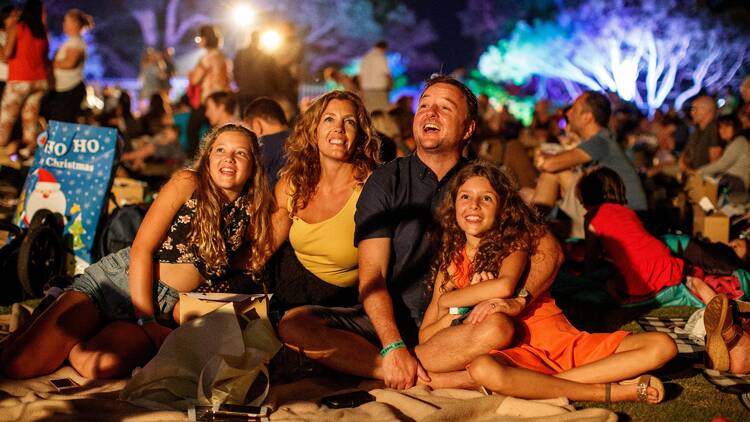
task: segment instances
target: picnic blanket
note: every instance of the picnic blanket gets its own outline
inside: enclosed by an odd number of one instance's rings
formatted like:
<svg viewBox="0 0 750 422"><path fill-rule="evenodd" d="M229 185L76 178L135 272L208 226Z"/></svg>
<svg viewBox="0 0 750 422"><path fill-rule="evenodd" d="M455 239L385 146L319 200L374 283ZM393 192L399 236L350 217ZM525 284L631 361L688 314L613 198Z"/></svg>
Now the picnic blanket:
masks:
<svg viewBox="0 0 750 422"><path fill-rule="evenodd" d="M616 414L606 409L594 408L575 410L564 398L542 401L532 401L497 395L486 396L476 391L452 389L432 390L424 386L417 386L405 391L399 391L383 388L382 382L351 377L329 376L308 378L285 384L272 385L264 404L274 409L270 419L274 421L440 421L451 420L474 421L566 421L573 420L596 421L617 421ZM86 380L70 367L66 366L49 375L22 381L0 378L0 421L110 421L114 420L130 422L187 421L187 412L175 410L154 410L118 399L129 380ZM376 397L376 401L351 409L330 409L319 403L320 398L353 389L367 390ZM48 380L67 377L73 379L81 386L58 393ZM0 315L0 326L9 319L10 315Z"/></svg>
<svg viewBox="0 0 750 422"><path fill-rule="evenodd" d="M750 374L734 374L706 368L703 363L703 354L706 348L702 342L698 341L685 330L688 320L684 318L673 318L646 316L638 319L637 321L644 330L651 332L655 331L665 333L674 339L677 344L679 354L686 355L695 359L694 368L702 371L703 376L720 390L730 394L739 394L750 393ZM702 319L702 310L696 312L701 312L700 316Z"/></svg>

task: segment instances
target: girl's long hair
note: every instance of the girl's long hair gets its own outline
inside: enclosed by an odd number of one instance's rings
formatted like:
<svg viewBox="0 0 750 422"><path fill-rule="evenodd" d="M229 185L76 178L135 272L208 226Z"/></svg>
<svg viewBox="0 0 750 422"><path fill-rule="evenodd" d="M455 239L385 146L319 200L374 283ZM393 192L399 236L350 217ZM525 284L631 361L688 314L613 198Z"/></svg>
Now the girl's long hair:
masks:
<svg viewBox="0 0 750 422"><path fill-rule="evenodd" d="M43 39L47 38L46 28L43 19L44 11L44 7L41 0L27 0L22 9L19 21L25 23L29 28L34 38Z"/></svg>
<svg viewBox="0 0 750 422"><path fill-rule="evenodd" d="M198 185L195 195L196 199L195 218L188 238L191 245L197 247L199 256L204 260L209 271L215 270L218 277L230 262L222 234L230 221L232 215L222 215L222 210L227 201L222 192L210 177L209 168L209 155L218 136L227 132L238 132L250 140L252 166L251 173L240 195L236 200L237 207L244 215L240 216L241 223L230 239L226 239L230 244L238 246L245 240L249 241L251 263L250 268L254 271L258 271L270 255L271 235L271 213L274 206L274 200L269 189L261 158L258 140L254 133L242 126L234 124L228 124L212 130L204 137L201 148L193 169L197 173ZM248 238L244 239L247 231Z"/></svg>
<svg viewBox="0 0 750 422"><path fill-rule="evenodd" d="M587 170L578 182L576 186L576 193L583 206L589 208L600 206L606 203L625 205L627 204L626 189L624 183L618 173L608 167L602 166L593 166Z"/></svg>
<svg viewBox="0 0 750 422"><path fill-rule="evenodd" d="M486 271L496 275L503 260L515 251L524 250L531 254L535 251L539 240L547 232L540 216L523 202L510 178L497 166L487 162L477 161L466 165L455 175L449 184L446 195L443 199L437 213L439 232L437 239L437 259L433 262L430 280L434 281L439 274L444 275L440 288L444 293L452 279L447 269L454 263L460 268L463 260L462 252L466 243L466 235L457 223L455 204L458 190L471 177L485 177L498 195L497 215L493 226L482 236L478 250L470 266L469 279L473 273Z"/></svg>
<svg viewBox="0 0 750 422"><path fill-rule="evenodd" d="M281 172L281 177L288 177L292 207L291 214L294 215L297 211L306 207L315 191L319 182L321 169L318 150L317 128L321 118L329 103L333 100L340 100L347 101L353 105L357 122L357 134L354 143L354 148L349 159L354 168L354 177L361 185L380 162L379 157L380 141L372 125L370 117L361 100L356 94L346 91L332 91L317 98L302 115L295 125L293 133L288 139L285 146L287 163Z"/></svg>

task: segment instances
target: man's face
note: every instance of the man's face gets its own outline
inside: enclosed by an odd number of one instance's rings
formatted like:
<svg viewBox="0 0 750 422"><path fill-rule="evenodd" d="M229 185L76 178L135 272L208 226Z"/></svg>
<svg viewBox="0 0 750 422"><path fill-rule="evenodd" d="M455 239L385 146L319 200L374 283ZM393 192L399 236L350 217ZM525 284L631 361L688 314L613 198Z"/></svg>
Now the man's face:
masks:
<svg viewBox="0 0 750 422"><path fill-rule="evenodd" d="M206 100L206 110L205 114L211 126L215 126L219 124L221 117L223 113L223 106L218 105L211 99Z"/></svg>
<svg viewBox="0 0 750 422"><path fill-rule="evenodd" d="M709 123L714 117L715 113L715 109L712 105L711 100L705 97L700 97L693 102L691 106L690 114L692 119L695 124L702 125Z"/></svg>
<svg viewBox="0 0 750 422"><path fill-rule="evenodd" d="M583 129L588 122L588 121L592 116L585 102L585 94L577 98L566 114L567 126L570 130L581 137L583 137Z"/></svg>
<svg viewBox="0 0 750 422"><path fill-rule="evenodd" d="M420 98L413 124L413 131L418 150L433 152L460 150L473 133L476 123L470 122L467 126L468 112L465 97L459 88L445 83L438 83L427 88Z"/></svg>

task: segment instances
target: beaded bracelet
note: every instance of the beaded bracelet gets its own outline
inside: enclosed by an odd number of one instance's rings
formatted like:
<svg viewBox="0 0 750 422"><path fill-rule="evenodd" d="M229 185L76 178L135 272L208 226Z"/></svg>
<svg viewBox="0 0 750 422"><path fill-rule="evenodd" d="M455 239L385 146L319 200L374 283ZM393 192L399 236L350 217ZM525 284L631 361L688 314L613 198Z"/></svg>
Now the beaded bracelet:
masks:
<svg viewBox="0 0 750 422"><path fill-rule="evenodd" d="M407 347L406 346L403 340L398 340L385 346L380 352L381 357L385 357L388 353L396 349L403 348Z"/></svg>

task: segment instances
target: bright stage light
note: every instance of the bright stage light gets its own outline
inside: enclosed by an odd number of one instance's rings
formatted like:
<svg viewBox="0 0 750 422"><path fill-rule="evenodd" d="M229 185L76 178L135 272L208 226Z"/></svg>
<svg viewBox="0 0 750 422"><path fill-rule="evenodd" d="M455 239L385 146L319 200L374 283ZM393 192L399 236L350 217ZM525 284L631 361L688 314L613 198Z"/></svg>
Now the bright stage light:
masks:
<svg viewBox="0 0 750 422"><path fill-rule="evenodd" d="M260 41L261 47L265 50L269 51L273 51L277 49L281 45L282 41L282 37L277 31L271 30L267 30L262 33L260 37Z"/></svg>
<svg viewBox="0 0 750 422"><path fill-rule="evenodd" d="M243 4L234 6L232 13L232 18L237 25L242 26L248 26L254 22L256 14L255 11L248 6Z"/></svg>

